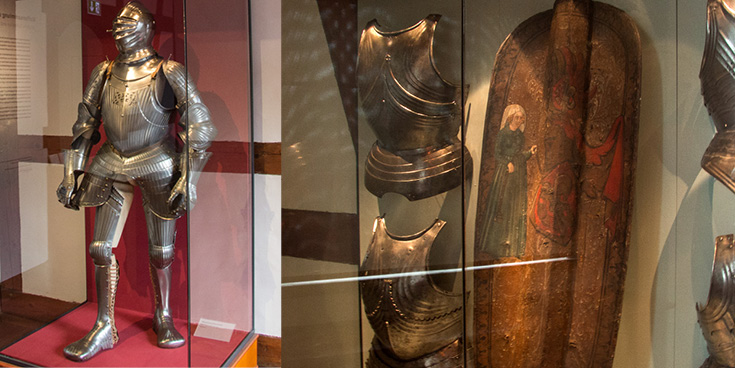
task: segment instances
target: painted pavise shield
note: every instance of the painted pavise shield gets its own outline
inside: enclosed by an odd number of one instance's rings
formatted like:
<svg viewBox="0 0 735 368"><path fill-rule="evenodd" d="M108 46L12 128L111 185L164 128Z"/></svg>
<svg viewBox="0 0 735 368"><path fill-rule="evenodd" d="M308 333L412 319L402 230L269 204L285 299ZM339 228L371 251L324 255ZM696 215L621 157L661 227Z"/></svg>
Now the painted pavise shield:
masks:
<svg viewBox="0 0 735 368"><path fill-rule="evenodd" d="M484 131L475 240L475 261L480 264L540 261L514 266L475 271L475 330L476 362L478 367L611 367L619 323L632 208L631 192L636 154L636 142L639 110L641 61L639 35L633 21L620 9L597 2L565 0L556 2L554 9L531 17L510 34L499 50L495 62Z"/></svg>

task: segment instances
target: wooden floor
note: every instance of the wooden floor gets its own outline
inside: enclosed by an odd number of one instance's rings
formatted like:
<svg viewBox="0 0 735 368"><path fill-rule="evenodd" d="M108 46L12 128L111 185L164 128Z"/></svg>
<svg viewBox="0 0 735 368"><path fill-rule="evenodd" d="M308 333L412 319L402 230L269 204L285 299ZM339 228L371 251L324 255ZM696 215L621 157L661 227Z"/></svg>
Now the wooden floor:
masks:
<svg viewBox="0 0 735 368"><path fill-rule="evenodd" d="M265 335L258 335L257 358L258 367L281 367L281 338Z"/></svg>
<svg viewBox="0 0 735 368"><path fill-rule="evenodd" d="M4 288L0 290L0 332L0 350L10 345L23 337L44 326L80 304L67 302L41 296L19 293L15 291Z"/></svg>

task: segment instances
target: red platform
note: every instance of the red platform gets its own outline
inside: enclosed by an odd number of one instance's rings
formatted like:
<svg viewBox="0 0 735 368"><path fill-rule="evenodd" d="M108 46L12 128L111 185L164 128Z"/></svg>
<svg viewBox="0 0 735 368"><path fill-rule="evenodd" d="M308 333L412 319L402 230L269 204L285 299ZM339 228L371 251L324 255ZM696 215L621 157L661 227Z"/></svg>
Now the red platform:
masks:
<svg viewBox="0 0 735 368"><path fill-rule="evenodd" d="M65 366L116 367L134 367L153 366L184 367L188 365L188 356L186 346L176 349L162 349L157 347L155 333L151 330L152 315L123 309L116 307L115 317L120 339L113 349L104 351L88 361L80 363L71 361L65 358L63 350L66 345L84 336L92 326L96 317L97 303L87 303L82 306L18 342L1 351L1 353L17 359L41 366L60 367ZM186 321L176 319L176 327L183 335L187 334Z"/></svg>
<svg viewBox="0 0 735 368"><path fill-rule="evenodd" d="M68 314L3 350L0 353L35 365L51 367L74 367L78 366L99 367L185 367L189 365L188 347L191 341L191 366L221 366L247 334L243 331L235 330L229 342L224 342L194 337L183 347L175 349L163 349L156 346L156 336L151 327L152 315L120 308L116 308L115 317L120 339L113 349L104 351L88 361L82 363L70 361L64 357L63 350L66 345L84 336L90 329L96 317L97 303L86 303ZM183 335L187 336L187 325L185 320L175 319L176 328Z"/></svg>

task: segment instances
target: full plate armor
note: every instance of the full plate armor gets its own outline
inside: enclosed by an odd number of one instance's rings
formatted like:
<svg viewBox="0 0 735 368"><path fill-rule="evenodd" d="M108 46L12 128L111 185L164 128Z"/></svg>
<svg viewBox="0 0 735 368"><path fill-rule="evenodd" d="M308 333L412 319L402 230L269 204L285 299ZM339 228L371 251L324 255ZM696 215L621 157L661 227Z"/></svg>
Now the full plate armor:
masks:
<svg viewBox="0 0 735 368"><path fill-rule="evenodd" d="M97 322L85 337L65 347L64 353L70 360L85 361L104 349L111 349L118 339L114 318L114 302L118 279L118 265L112 252L115 232L125 203L125 193L131 191L131 185L139 185L142 193L149 240L150 271L155 293L155 307L153 324L159 347L170 348L182 346L186 340L175 330L168 303L174 250L175 220L196 201L195 183L210 153L205 152L218 132L211 122L210 114L181 64L161 58L151 46L155 23L149 11L138 2L132 1L119 12L113 24L113 35L119 54L115 60L102 62L93 71L78 110L78 121L74 124L72 148L66 152L64 178L57 192L60 201L68 208L96 207L94 238L88 249L94 261L98 306ZM188 152L177 152L174 148L169 117L175 109L182 115L179 124L185 129L178 134ZM91 146L99 141L99 126L104 123L107 139L85 172ZM85 176L77 189L77 179L83 172Z"/></svg>
<svg viewBox="0 0 735 368"><path fill-rule="evenodd" d="M462 317L463 295L442 289L433 282L428 272L428 256L435 239L446 223L438 219L428 228L417 234L409 236L395 236L387 231L384 218L378 217L375 222L373 238L360 268L360 275L365 278L360 281L363 302L367 317L375 333L367 364L371 368L410 368L417 367L454 368L463 366L462 344L460 340L463 328ZM385 278L372 278L381 275Z"/></svg>

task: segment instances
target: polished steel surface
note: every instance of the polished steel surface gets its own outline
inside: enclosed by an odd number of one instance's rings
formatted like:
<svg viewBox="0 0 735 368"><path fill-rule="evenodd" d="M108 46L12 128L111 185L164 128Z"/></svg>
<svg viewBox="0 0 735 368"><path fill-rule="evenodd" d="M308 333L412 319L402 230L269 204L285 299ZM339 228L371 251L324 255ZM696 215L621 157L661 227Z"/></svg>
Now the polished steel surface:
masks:
<svg viewBox="0 0 735 368"><path fill-rule="evenodd" d="M734 320L735 314L735 249L733 245L733 234L716 237L715 250L710 288L707 303L703 306L697 303L696 307L699 323L711 357L718 363L727 367L735 367L735 324Z"/></svg>
<svg viewBox="0 0 735 368"><path fill-rule="evenodd" d="M154 296L155 304L153 322L153 329L156 333L158 346L164 348L174 348L182 346L185 342L183 336L175 329L169 306L169 293L171 282L172 266L174 259L175 221L161 218L157 216L151 211L146 211L146 222L149 234L149 270L152 283L154 287Z"/></svg>
<svg viewBox="0 0 735 368"><path fill-rule="evenodd" d="M130 156L159 142L169 136L169 119L174 106L165 107L159 102L167 84L163 78L153 78L154 71L145 63L140 66L131 66L127 68L133 71L131 77L137 79L123 79L115 74L114 70L105 87L101 103L102 118L108 141L123 155ZM143 69L147 75L139 76L139 69ZM161 59L155 58L158 64L163 63Z"/></svg>
<svg viewBox="0 0 735 368"><path fill-rule="evenodd" d="M435 28L440 16L430 15L408 29L392 32L381 31L376 20L371 21L362 33L358 56L358 87L361 105L370 126L377 136L377 141L366 164L366 186L371 193L380 196L387 192L395 192L414 200L428 197L448 190L462 183L461 164L462 147L457 138L461 123L461 88L443 79L434 66L432 51ZM465 151L465 161L470 161L469 152ZM433 154L438 150L444 150L442 155ZM380 161L392 163L381 166ZM432 191L426 191L425 187L432 187ZM374 160L382 155L384 159Z"/></svg>
<svg viewBox="0 0 735 368"><path fill-rule="evenodd" d="M136 1L131 1L124 6L118 14L113 23L112 35L119 53L117 60L125 62L132 62L142 60L156 53L151 44L154 34L155 22L151 13L140 3Z"/></svg>
<svg viewBox="0 0 735 368"><path fill-rule="evenodd" d="M187 204L184 198L187 198L187 184L188 186L188 210L193 209L197 201L197 194L195 185L198 181L201 173L204 167L211 156L210 152L190 150L188 155L181 154L180 172L182 178L189 178L189 181L180 179L176 182L167 199L167 203L174 213L182 213L187 210L186 206ZM186 161L188 157L188 164Z"/></svg>
<svg viewBox="0 0 735 368"><path fill-rule="evenodd" d="M98 314L96 322L90 332L82 338L65 347L64 354L68 359L76 361L85 361L91 358L101 351L110 349L119 341L118 333L115 325L114 312L115 294L117 289L119 273L118 266L113 256L111 259L112 263L105 265L95 265L95 277L98 300Z"/></svg>
<svg viewBox="0 0 735 368"><path fill-rule="evenodd" d="M718 0L709 0L707 4L707 22L705 47L700 72L701 89L704 101L717 131L709 146L705 152L701 162L702 167L731 190L735 193L735 135L733 128L735 122L735 108L732 102L735 97L735 14L726 1Z"/></svg>
<svg viewBox="0 0 735 368"><path fill-rule="evenodd" d="M78 209L78 206L72 204L72 198L77 186L77 178L84 170L88 156L86 153L86 149L70 149L68 150L64 150L64 175L61 183L57 191L57 195L58 199L65 207L73 209Z"/></svg>
<svg viewBox="0 0 735 368"><path fill-rule="evenodd" d="M462 315L463 295L449 290L443 290L434 283L429 273L428 256L435 238L446 223L438 219L428 228L417 234L409 236L396 236L388 233L383 217L378 217L375 222L373 238L360 268L360 276L373 276L385 274L410 273L410 275L378 279L370 279L360 281L363 302L368 319L385 353L394 356L397 360L409 361L417 359L440 350L456 341L463 333Z"/></svg>

